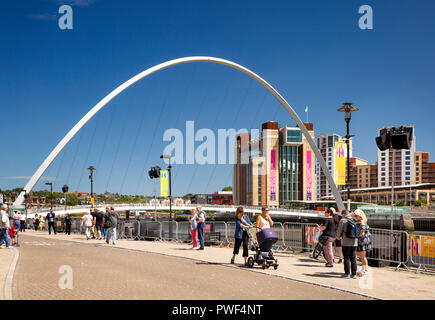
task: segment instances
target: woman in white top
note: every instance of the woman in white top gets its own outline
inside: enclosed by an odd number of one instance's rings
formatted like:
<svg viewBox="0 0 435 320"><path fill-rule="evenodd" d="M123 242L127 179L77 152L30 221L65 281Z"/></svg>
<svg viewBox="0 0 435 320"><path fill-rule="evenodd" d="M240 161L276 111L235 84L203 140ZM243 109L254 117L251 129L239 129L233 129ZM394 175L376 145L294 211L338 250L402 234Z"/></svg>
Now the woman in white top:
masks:
<svg viewBox="0 0 435 320"><path fill-rule="evenodd" d="M258 230L260 231L267 228L271 228L273 225L273 221L270 216L269 213L269 208L265 206L263 208L262 206L262 211L261 215L257 217L256 224Z"/></svg>
<svg viewBox="0 0 435 320"><path fill-rule="evenodd" d="M91 214L89 213L82 217L82 227L86 228L85 229L86 238L88 241L91 237L91 230L93 226L93 218Z"/></svg>

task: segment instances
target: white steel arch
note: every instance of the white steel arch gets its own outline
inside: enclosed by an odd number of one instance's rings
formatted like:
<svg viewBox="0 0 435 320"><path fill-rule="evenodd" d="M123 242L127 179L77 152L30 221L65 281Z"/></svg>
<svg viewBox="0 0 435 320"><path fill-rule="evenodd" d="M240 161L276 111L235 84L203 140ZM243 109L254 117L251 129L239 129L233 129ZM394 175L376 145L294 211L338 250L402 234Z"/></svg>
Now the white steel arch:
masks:
<svg viewBox="0 0 435 320"><path fill-rule="evenodd" d="M14 206L22 205L24 200L24 194L31 191L34 186L46 170L62 150L78 132L95 114L120 93L138 81L160 70L183 63L202 62L206 62L220 64L233 68L246 74L255 80L268 90L288 112L295 121L307 140L317 159L325 175L330 186L338 207L340 211L345 209L340 195L332 177L320 152L305 126L299 117L285 99L267 82L255 73L244 67L231 61L215 57L199 56L193 56L191 57L185 57L172 60L159 64L144 71L138 74L122 84L112 91L92 108L65 136L52 151L47 157L27 183L23 190L14 202Z"/></svg>

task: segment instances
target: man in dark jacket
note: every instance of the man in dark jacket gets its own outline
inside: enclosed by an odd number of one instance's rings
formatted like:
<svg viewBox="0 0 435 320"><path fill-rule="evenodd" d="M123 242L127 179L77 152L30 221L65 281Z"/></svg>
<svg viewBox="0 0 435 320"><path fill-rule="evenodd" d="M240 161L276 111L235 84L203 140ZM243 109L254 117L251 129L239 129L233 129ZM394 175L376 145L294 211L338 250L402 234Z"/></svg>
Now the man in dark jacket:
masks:
<svg viewBox="0 0 435 320"><path fill-rule="evenodd" d="M114 211L114 207L111 207L111 210L109 211L107 216L106 219L110 221L111 226L108 228L107 233L106 243L109 244L111 238L112 238L112 242L115 246L116 243L117 227L118 222L120 218L118 213Z"/></svg>
<svg viewBox="0 0 435 320"><path fill-rule="evenodd" d="M51 233L51 228L53 228L54 234L56 234L55 221L55 213L51 211L53 210L51 208L50 211L47 215L46 218L47 224L48 222L49 236Z"/></svg>

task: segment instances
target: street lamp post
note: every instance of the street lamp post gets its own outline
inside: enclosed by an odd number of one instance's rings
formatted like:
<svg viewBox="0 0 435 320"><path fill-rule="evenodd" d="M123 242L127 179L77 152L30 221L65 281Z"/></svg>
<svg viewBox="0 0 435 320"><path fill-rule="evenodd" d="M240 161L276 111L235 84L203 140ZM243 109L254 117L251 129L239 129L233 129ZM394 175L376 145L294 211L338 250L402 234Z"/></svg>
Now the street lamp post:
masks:
<svg viewBox="0 0 435 320"><path fill-rule="evenodd" d="M347 208L350 212L350 138L352 137L349 132L349 126L351 118L351 113L355 111L356 111L360 110L352 105L352 104L353 103L345 102L341 108L337 109L337 111L346 113L345 114L346 128L347 132L346 136L347 156Z"/></svg>
<svg viewBox="0 0 435 320"><path fill-rule="evenodd" d="M53 201L52 186L52 182L47 182L44 184L49 185L50 185L50 199L51 197L50 201L51 205L50 208L51 206L51 212L53 209Z"/></svg>
<svg viewBox="0 0 435 320"><path fill-rule="evenodd" d="M24 196L25 200L25 224L24 228L26 228L27 220L27 210L28 200L30 196L29 193L26 192Z"/></svg>
<svg viewBox="0 0 435 320"><path fill-rule="evenodd" d="M94 206L93 189L93 171L97 169L92 166L91 165L88 169L90 173L89 177L91 184L91 208L95 207Z"/></svg>
<svg viewBox="0 0 435 320"><path fill-rule="evenodd" d="M62 188L63 194L64 192L65 206L65 215L66 217L67 206L67 202L66 193L67 193L69 188L68 185L65 184Z"/></svg>

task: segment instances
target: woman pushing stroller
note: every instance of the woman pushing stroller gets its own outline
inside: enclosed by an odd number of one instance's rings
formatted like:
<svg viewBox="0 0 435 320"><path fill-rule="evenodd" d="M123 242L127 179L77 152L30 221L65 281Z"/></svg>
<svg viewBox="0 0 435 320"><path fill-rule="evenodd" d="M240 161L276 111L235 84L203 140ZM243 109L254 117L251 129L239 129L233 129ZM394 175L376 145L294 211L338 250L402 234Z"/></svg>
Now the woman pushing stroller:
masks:
<svg viewBox="0 0 435 320"><path fill-rule="evenodd" d="M243 242L243 257L246 266L249 253L248 252L248 247L250 235L249 234L249 229L251 222L248 216L244 212L243 207L238 207L235 214L235 224L236 222L235 236L234 234L235 240L233 254L231 261L231 264L234 264L235 257L239 252L240 247Z"/></svg>

